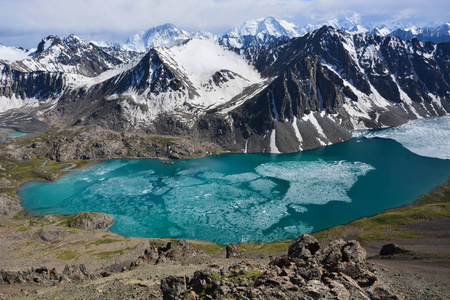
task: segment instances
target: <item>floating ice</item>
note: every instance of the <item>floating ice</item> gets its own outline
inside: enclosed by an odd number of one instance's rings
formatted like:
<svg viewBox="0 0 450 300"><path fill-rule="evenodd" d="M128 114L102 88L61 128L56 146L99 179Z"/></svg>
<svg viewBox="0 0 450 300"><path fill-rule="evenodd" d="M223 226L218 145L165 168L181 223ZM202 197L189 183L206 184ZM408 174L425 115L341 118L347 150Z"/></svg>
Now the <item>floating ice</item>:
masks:
<svg viewBox="0 0 450 300"><path fill-rule="evenodd" d="M375 169L366 163L354 162L354 163L342 161L338 162L330 162L316 161L312 162L296 161L286 161L284 162L263 164L257 167L255 171L264 176L281 179L289 182L290 186L283 199L285 203L306 204L317 204L322 205L332 201L342 201L349 202L352 200L348 197L347 192L357 180L358 177L364 175L369 171Z"/></svg>
<svg viewBox="0 0 450 300"><path fill-rule="evenodd" d="M410 151L422 156L439 158L442 159L450 159L450 116L444 116L435 118L415 120L400 126L383 130L371 131L361 131L353 134L354 137L364 136L368 138L372 138L376 137L393 139L400 143Z"/></svg>
<svg viewBox="0 0 450 300"><path fill-rule="evenodd" d="M171 175L163 175L151 170L133 171L135 167L126 166L126 161L112 161L74 174L52 184L51 197L55 199L51 206L60 208L60 213L68 213L84 210L104 211L113 215L115 222L112 230L125 235L161 237L199 238L222 243L245 241L269 241L295 237L302 233L311 232L313 227L300 220L289 220L292 209L297 213L307 213L306 204L322 205L332 201L350 201L347 193L359 177L373 169L370 165L357 162L337 161L333 162L317 161L286 161L255 164L255 173L245 169L242 173L224 172L198 166L184 170L178 169ZM31 208L39 209L45 213L50 210L47 198L43 196L42 204Z"/></svg>

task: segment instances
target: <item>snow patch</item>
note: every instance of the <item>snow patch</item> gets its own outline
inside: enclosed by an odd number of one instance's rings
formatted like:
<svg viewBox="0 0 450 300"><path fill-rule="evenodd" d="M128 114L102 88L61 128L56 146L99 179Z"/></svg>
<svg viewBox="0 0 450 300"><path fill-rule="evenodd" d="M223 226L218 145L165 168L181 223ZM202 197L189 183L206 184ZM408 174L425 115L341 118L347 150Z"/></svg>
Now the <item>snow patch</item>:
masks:
<svg viewBox="0 0 450 300"><path fill-rule="evenodd" d="M277 147L276 144L276 131L277 130L273 129L270 136L270 153L274 153L278 154L281 153Z"/></svg>

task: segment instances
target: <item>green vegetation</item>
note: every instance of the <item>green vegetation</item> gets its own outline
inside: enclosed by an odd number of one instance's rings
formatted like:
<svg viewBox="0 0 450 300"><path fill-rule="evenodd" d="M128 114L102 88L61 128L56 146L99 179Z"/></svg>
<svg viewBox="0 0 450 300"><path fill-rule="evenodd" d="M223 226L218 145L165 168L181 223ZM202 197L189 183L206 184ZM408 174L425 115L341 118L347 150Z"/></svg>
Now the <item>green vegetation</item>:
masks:
<svg viewBox="0 0 450 300"><path fill-rule="evenodd" d="M268 243L255 243L253 242L241 243L238 245L240 249L242 252L261 253L271 253L275 254L283 252L283 253L287 251L288 246L292 243L292 240L284 240L284 241Z"/></svg>
<svg viewBox="0 0 450 300"><path fill-rule="evenodd" d="M194 248L198 250L201 250L210 254L215 255L220 255L224 253L225 251L225 246L220 245L215 243L196 243L192 241L189 241L189 245Z"/></svg>
<svg viewBox="0 0 450 300"><path fill-rule="evenodd" d="M76 251L72 251L66 250L61 252L57 255L57 256L58 259L63 260L71 260L75 258L78 254L78 252Z"/></svg>
<svg viewBox="0 0 450 300"><path fill-rule="evenodd" d="M251 269L249 270L243 274L235 275L237 274L233 274L229 277L234 281L239 281L239 280L244 278L252 280L254 282L256 282L259 277L263 274L263 272L253 269Z"/></svg>
<svg viewBox="0 0 450 300"><path fill-rule="evenodd" d="M11 182L10 187L1 188L0 192L15 197L17 188L23 183L29 181L56 181L64 172L60 171L68 167L66 163L61 164L50 160L46 165L46 167L41 167L44 162L42 159L34 159L23 161L7 155L3 154L0 157L0 178L4 178ZM78 168L92 161L74 160L67 163L76 163Z"/></svg>
<svg viewBox="0 0 450 300"><path fill-rule="evenodd" d="M93 242L92 242L85 244L85 248L87 249L92 246L99 246L109 244L126 241L127 240L122 238L120 239L102 238L97 240L96 240Z"/></svg>
<svg viewBox="0 0 450 300"><path fill-rule="evenodd" d="M128 247L126 248L114 251L109 251L96 253L92 254L95 255L99 260L103 260L111 258L120 256L124 254L125 252L126 251L134 249L132 248Z"/></svg>
<svg viewBox="0 0 450 300"><path fill-rule="evenodd" d="M337 238L344 238L355 239L360 241L383 240L388 240L400 238L418 238L423 237L421 233L410 231L405 229L406 225L418 222L430 221L442 217L450 217L450 180L449 182L425 195L421 196L416 203L398 208L385 211L377 215L360 219L347 224L334 227L330 229L325 230L312 234L319 240L324 240L328 241Z"/></svg>

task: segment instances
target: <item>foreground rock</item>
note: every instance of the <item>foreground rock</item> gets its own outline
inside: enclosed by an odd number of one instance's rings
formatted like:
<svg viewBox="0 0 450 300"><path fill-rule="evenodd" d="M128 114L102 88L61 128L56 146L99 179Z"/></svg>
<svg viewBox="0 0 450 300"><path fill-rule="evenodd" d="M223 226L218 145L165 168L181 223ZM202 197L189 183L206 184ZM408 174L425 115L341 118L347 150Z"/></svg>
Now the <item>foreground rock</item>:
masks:
<svg viewBox="0 0 450 300"><path fill-rule="evenodd" d="M254 266L244 262L233 265L227 268L211 265L207 270L197 271L191 276L169 276L161 280L161 289L165 299L185 299L189 297L195 300L198 295L202 295L207 299L330 299L399 299L389 285L385 284L378 279L371 266L366 263L366 251L355 241L335 240L321 250L315 238L309 235L302 235L289 247L287 255L275 258L267 265Z"/></svg>
<svg viewBox="0 0 450 300"><path fill-rule="evenodd" d="M109 227L113 225L113 221L112 217L105 213L87 212L83 212L75 214L73 219L68 222L68 227L77 228L82 229L88 231L107 231Z"/></svg>
<svg viewBox="0 0 450 300"><path fill-rule="evenodd" d="M4 194L0 194L0 215L14 215L20 211L22 210L19 199L7 195L3 193Z"/></svg>

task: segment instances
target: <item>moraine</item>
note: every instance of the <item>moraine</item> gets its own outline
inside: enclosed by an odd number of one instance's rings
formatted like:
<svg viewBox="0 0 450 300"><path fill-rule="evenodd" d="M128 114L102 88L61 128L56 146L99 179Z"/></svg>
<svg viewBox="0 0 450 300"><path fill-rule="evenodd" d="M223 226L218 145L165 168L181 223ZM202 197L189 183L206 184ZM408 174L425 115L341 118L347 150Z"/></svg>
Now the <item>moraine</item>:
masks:
<svg viewBox="0 0 450 300"><path fill-rule="evenodd" d="M99 211L111 214L116 222L110 230L126 236L153 237L168 237L209 240L220 243L251 241L272 241L296 237L302 233L308 233L340 224L390 208L404 205L438 185L447 181L450 174L450 116L432 119L413 121L400 127L362 133L347 142L293 154L231 154L178 161L174 165L162 164L157 160L111 160L71 172L54 183L43 183L31 182L23 185L18 192L24 206L30 215L41 215L49 213L69 214L84 211Z"/></svg>

